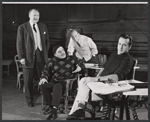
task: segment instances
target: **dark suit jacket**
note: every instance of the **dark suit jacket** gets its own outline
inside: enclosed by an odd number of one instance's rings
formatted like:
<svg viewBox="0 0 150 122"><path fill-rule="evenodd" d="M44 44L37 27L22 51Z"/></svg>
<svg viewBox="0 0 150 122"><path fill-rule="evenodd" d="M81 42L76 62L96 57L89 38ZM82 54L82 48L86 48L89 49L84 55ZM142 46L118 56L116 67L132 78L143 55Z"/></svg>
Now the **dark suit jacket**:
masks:
<svg viewBox="0 0 150 122"><path fill-rule="evenodd" d="M19 59L21 59L25 58L26 62L25 66L23 67L29 68L33 68L34 64L35 56L35 43L33 34L31 26L29 22L27 22L23 24L18 27L17 36L17 44L16 42L18 57L19 55ZM49 37L47 27L45 24L41 23L37 23L39 28L41 39L42 46L44 59L45 60L45 64L48 60L48 54L47 50L46 41L50 42L49 41Z"/></svg>

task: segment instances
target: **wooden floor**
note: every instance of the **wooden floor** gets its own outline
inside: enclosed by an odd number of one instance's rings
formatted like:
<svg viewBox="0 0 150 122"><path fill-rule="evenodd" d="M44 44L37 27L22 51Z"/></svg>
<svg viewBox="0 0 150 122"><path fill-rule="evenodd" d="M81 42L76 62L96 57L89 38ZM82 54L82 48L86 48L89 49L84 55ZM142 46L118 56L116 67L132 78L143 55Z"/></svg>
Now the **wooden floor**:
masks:
<svg viewBox="0 0 150 122"><path fill-rule="evenodd" d="M41 108L41 96L40 92L35 92L34 95L35 103L35 107L31 107L31 108L26 105L26 102L23 91L16 88L16 75L12 75L8 76L7 75L3 75L2 80L2 120L45 120L47 116L48 115L43 115L43 112ZM148 112L145 108L144 105L143 107L137 110L139 117L140 120L148 120ZM58 116L57 120L66 120L67 114L58 114ZM86 113L86 117L90 117L89 113L87 111ZM102 114L98 112L96 116L98 117ZM132 120L134 119L132 118L131 118ZM116 115L118 115L117 113Z"/></svg>

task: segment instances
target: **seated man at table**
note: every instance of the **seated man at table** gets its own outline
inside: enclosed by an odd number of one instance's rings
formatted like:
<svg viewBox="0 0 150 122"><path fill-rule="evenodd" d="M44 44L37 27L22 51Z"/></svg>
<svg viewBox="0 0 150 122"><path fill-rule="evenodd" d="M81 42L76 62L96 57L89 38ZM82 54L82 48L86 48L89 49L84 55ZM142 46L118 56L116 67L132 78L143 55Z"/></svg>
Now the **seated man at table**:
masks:
<svg viewBox="0 0 150 122"><path fill-rule="evenodd" d="M112 53L109 58L107 62L105 64L104 69L101 74L100 76L94 77L86 77L82 78L79 82L78 91L76 98L74 102L71 110L69 114L66 119L68 120L75 119L84 119L85 117L85 113L84 109L87 102L88 102L89 96L89 92L90 90L88 86L86 85L90 82L105 81L109 79L111 79L115 81L119 81L125 79L125 78L132 68L133 64L133 58L129 53L130 48L131 50L132 44L132 37L126 34L121 34L118 41L117 52Z"/></svg>
<svg viewBox="0 0 150 122"><path fill-rule="evenodd" d="M53 120L57 118L57 110L62 96L63 90L65 87L65 80L73 77L74 73L81 71L84 67L82 60L78 60L75 56L67 56L65 51L63 47L59 45L57 45L53 47L53 49L54 57L50 59L46 65L45 66L42 72L41 79L39 83L41 89L43 94L43 96L48 104L49 104L49 108L43 113L46 114L50 114L47 118L47 120ZM51 91L53 91L53 96L51 96Z"/></svg>

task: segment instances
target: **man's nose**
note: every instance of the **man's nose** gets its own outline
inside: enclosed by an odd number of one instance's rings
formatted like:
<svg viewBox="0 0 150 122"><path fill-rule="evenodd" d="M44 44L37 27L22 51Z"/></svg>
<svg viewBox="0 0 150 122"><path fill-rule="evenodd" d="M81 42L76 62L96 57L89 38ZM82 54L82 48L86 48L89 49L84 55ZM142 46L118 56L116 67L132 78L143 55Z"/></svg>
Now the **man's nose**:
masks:
<svg viewBox="0 0 150 122"><path fill-rule="evenodd" d="M120 48L123 49L123 45L121 45Z"/></svg>

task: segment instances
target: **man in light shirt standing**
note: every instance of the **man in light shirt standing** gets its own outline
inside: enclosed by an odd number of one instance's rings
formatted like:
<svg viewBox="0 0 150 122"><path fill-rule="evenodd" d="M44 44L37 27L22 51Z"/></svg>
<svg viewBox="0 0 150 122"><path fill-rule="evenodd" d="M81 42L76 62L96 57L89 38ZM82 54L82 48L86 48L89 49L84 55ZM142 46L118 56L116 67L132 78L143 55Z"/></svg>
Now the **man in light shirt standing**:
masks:
<svg viewBox="0 0 150 122"><path fill-rule="evenodd" d="M95 59L94 58L98 52L96 44L94 43L92 39L84 35L81 35L80 32L79 34L77 30L73 29L72 31L71 29L71 37L68 45L68 49L67 51L69 55L73 55L74 51L75 53L75 55L80 59L86 60L84 61L87 63L94 63ZM94 72L92 71L94 70L89 70L89 73L88 74L92 76Z"/></svg>
<svg viewBox="0 0 150 122"><path fill-rule="evenodd" d="M29 21L25 23L24 23L18 27L17 36L17 40L16 44L17 48L17 53L21 63L23 66L23 73L25 88L25 95L27 103L27 104L29 107L33 107L34 106L33 91L33 80L36 74L38 79L39 79L41 75L41 71L42 71L45 65L48 60L48 53L49 41L49 37L47 27L45 24L39 22L40 15L39 10L35 9L31 9L29 12Z"/></svg>

